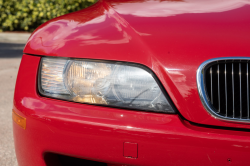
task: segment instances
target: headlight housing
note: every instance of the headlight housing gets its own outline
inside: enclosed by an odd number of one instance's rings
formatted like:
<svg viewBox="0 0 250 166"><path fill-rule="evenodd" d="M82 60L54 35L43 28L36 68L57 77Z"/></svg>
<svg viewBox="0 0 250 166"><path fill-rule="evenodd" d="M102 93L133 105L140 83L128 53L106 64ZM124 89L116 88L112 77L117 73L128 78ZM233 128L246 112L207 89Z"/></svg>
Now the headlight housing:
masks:
<svg viewBox="0 0 250 166"><path fill-rule="evenodd" d="M132 65L128 63L99 61L93 60L65 59L47 57L43 57L41 60L39 75L39 83L38 88L40 93L45 96L60 99L67 100L75 102L119 107L149 111L172 113L176 113L173 109L154 78L152 74L138 65Z"/></svg>

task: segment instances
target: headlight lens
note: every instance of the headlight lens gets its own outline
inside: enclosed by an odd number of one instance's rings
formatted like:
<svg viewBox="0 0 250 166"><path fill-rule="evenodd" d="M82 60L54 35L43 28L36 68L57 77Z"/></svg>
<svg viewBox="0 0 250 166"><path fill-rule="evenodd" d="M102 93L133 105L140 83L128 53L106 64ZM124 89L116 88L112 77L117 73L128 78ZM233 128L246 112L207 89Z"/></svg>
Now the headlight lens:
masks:
<svg viewBox="0 0 250 166"><path fill-rule="evenodd" d="M41 65L39 79L39 91L42 95L50 97L83 103L95 104L136 109L159 112L174 113L174 111L152 75L142 68L117 62L116 63L85 60L73 60L54 58L48 58L46 57L41 59Z"/></svg>

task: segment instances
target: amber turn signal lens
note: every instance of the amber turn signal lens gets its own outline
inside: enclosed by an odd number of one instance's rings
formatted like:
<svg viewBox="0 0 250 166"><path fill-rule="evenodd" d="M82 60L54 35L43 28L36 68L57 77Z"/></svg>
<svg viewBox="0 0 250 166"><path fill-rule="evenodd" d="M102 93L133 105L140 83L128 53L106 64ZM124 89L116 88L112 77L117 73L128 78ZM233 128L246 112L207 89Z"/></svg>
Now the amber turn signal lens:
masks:
<svg viewBox="0 0 250 166"><path fill-rule="evenodd" d="M26 129L26 118L19 116L21 115L16 114L14 110L13 109L12 115L13 121L17 124L24 129Z"/></svg>

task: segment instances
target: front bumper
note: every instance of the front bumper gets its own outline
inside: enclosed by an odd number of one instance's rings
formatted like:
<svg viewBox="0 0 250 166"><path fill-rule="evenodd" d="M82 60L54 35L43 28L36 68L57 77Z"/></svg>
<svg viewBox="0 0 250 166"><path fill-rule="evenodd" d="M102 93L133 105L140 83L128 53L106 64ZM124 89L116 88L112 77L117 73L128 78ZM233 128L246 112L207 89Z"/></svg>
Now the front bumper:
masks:
<svg viewBox="0 0 250 166"><path fill-rule="evenodd" d="M15 146L19 166L45 166L44 155L50 152L91 160L112 164L131 165L202 165L249 165L250 163L247 157L250 153L250 133L245 131L238 131L207 128L193 125L176 115L143 112L82 104L46 98L39 96L37 92L37 73L40 60L40 57L24 55L20 67L16 85L13 110L26 119L26 128L25 130L13 122ZM137 157L126 157L124 146L124 142L128 142L137 144Z"/></svg>

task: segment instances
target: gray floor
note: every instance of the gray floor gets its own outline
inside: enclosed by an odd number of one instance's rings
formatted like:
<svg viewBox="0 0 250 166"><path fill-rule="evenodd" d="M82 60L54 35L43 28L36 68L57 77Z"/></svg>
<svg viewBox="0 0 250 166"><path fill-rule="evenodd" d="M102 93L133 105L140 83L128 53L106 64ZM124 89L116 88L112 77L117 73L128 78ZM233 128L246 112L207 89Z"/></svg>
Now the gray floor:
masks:
<svg viewBox="0 0 250 166"><path fill-rule="evenodd" d="M0 166L17 166L17 164L14 147L12 129L12 120L11 116L12 112L13 94L14 92L15 82L23 50L24 44L6 43L0 43L0 99Z"/></svg>

